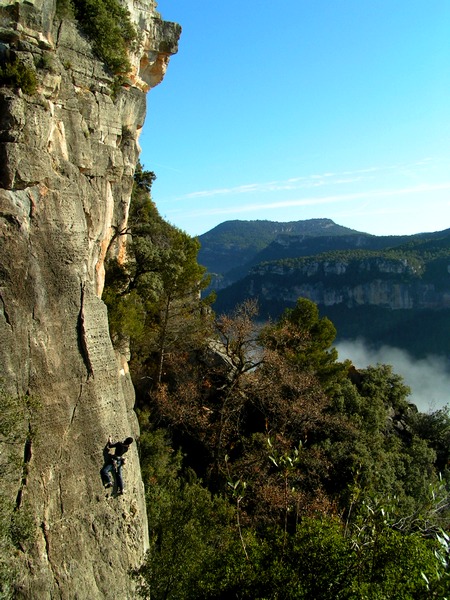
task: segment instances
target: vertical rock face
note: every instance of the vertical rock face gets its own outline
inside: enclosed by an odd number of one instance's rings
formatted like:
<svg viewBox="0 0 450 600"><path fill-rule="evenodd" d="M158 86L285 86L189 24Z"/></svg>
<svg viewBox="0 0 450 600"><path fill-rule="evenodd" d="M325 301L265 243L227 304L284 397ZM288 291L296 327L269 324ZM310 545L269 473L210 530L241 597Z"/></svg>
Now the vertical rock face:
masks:
<svg viewBox="0 0 450 600"><path fill-rule="evenodd" d="M19 59L37 74L38 93L28 96L19 89L0 88L0 373L6 393L21 399L31 398L17 448L26 460L26 470L18 464L1 484L5 493L18 509L31 513L38 533L33 543L16 551L20 567L16 594L18 598L122 599L135 598L128 571L141 562L147 545L146 511L136 445L132 444L125 469L126 495L106 499L99 474L103 461L103 450L109 433L117 439L140 434L133 409L134 394L125 358L115 354L109 336L106 310L101 300L106 252L114 243L117 254L124 251L113 235L126 224L134 171L139 152L138 139L145 115L145 92L162 80L170 55L176 52L180 27L160 20L153 2L128 6L140 33L138 47L131 56L132 70L128 85L112 95L112 79L73 22L56 20L53 0L18 2L0 1L0 56Z"/></svg>

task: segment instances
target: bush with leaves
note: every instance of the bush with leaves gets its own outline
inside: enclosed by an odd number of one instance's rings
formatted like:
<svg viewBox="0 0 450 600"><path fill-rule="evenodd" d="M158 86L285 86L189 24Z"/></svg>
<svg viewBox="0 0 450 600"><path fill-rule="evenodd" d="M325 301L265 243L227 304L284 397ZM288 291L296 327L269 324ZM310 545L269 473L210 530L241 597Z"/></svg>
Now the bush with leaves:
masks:
<svg viewBox="0 0 450 600"><path fill-rule="evenodd" d="M129 11L117 0L73 0L69 2L65 0L58 0L57 10L60 17L67 18L73 14L81 26L86 35L92 40L94 50L101 60L103 60L112 73L116 75L128 73L131 67L128 55L130 49L137 38L137 32L131 20Z"/></svg>
<svg viewBox="0 0 450 600"><path fill-rule="evenodd" d="M436 466L442 472L447 468L450 461L450 410L448 406L443 406L445 407L429 413L412 412L409 416L408 423L414 432L428 443L436 451Z"/></svg>
<svg viewBox="0 0 450 600"><path fill-rule="evenodd" d="M300 302L294 319L269 326L259 337L261 346L257 352L253 346L255 333L244 309L232 316L220 317L217 322L226 362L218 363L190 364L178 354L180 369L172 369L173 381L153 397L155 414L173 430L176 442L184 447L189 463L213 490L222 489L227 481L245 481L248 489L240 507L255 523L277 523L291 529L303 515L312 515L317 511L327 514L347 514L354 502L354 489L398 497L405 515L414 512L426 497L429 484L437 481L434 451L427 442L403 424L410 412L407 396L409 390L389 366L379 365L354 373L348 363L338 363L333 353L328 350L333 331L326 322L322 322L308 302ZM301 443L302 450L294 468L289 473L289 487L280 467L269 461L267 437L272 440L273 451L282 457L291 457Z"/></svg>
<svg viewBox="0 0 450 600"><path fill-rule="evenodd" d="M145 434L146 455L151 458L144 471L152 476L147 496L151 542L145 563L135 575L140 583L140 594L145 598L172 600L218 600L232 597L241 600L297 600L315 598L326 600L383 600L387 598L424 599L444 599L449 590L448 549L448 536L442 531L432 538L410 528L398 529L395 501L390 507L377 500L364 502L352 526L346 528L339 517L321 514L302 518L293 531L286 531L281 525L256 529L247 522L238 525L239 506L234 509L218 497L212 497L195 477L181 470L180 456L172 452L166 436L160 431ZM246 493L239 480L231 486L233 502Z"/></svg>
<svg viewBox="0 0 450 600"><path fill-rule="evenodd" d="M325 390L329 389L334 383L338 379L346 373L345 365L337 362L337 351L332 345L336 335L336 329L330 320L325 317L320 317L317 305L309 299L299 298L294 309L286 309L278 322L263 329L261 336L261 341L263 345L285 355L286 359L304 371L312 373L318 378Z"/></svg>
<svg viewBox="0 0 450 600"><path fill-rule="evenodd" d="M140 593L145 597L150 597L156 600L173 598L178 600L208 598L213 590L215 594L227 585L227 578L223 579L223 570L218 568L221 561L230 561L230 557L238 554L244 563L244 557L234 530L233 509L221 496L212 496L191 471L182 468L181 455L173 451L164 431L151 429L144 424L140 442L141 461L146 489L150 542L150 547L144 564L135 574L140 586Z"/></svg>
<svg viewBox="0 0 450 600"><path fill-rule="evenodd" d="M115 257L108 260L103 298L108 307L110 333L114 344L119 348L131 344L131 369L137 388L138 396L147 394L150 387L157 389L165 380L166 364L171 362L171 355L176 350L181 353L204 344L206 336L205 331L207 324L203 310L208 301L200 299L200 292L207 284L204 267L197 264L198 240L164 221L160 216L151 198L151 186L155 178L154 172L143 170L140 164L136 170L127 229L116 232L116 236L128 236L128 259L120 264ZM144 386L144 382L152 382L151 386Z"/></svg>
<svg viewBox="0 0 450 600"><path fill-rule="evenodd" d="M183 590L172 588L166 598L201 598L278 599L325 598L341 600L400 598L411 599L446 598L449 583L446 531L449 525L448 491L445 476L440 480L435 469L437 426L428 426L428 440L420 434L420 424L407 400L409 389L387 364L356 371L350 363L339 364L329 348L332 331L306 303L299 303L295 319L275 323L259 336L260 348L254 351L255 331L244 307L234 315L217 319L223 361L204 360L194 363L180 359L179 367L152 406L161 421L170 427L177 448L182 448L184 461L204 477L204 481L175 477L160 498L152 495L155 508L169 506L159 538L168 530L167 557L161 544L149 563L153 570L143 572L144 581L166 581L174 570L175 538L170 529L172 521L185 536L195 528L203 539L212 540L200 524L189 530L203 510L207 520L215 522L210 509L211 491L223 495L228 491L230 514L220 523L216 522L216 554L200 549L198 541L186 543L208 560L203 566L180 545L183 568ZM192 490L203 500L192 522ZM174 495L167 506L164 498L170 486ZM178 518L182 511L187 517L187 531ZM210 488L206 497L197 486ZM175 506L185 506L181 512L172 512ZM150 494L161 493L157 485Z"/></svg>
<svg viewBox="0 0 450 600"><path fill-rule="evenodd" d="M12 87L17 88L21 88L24 93L31 95L35 94L37 90L37 79L35 70L16 57L13 57L3 63L0 67L0 86Z"/></svg>

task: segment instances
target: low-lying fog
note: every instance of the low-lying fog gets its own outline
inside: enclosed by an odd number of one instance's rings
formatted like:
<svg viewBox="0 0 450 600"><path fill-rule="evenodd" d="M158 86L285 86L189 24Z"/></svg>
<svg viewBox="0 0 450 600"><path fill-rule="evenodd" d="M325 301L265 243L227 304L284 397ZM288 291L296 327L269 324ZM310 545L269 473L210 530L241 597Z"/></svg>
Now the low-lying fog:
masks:
<svg viewBox="0 0 450 600"><path fill-rule="evenodd" d="M420 412L432 412L450 403L450 360L440 356L430 356L425 359L415 359L405 351L397 348L384 346L379 349L373 349L362 340L348 340L336 344L340 360L350 359L356 368L365 368L369 365L384 364L392 365L394 373L402 376L406 385L411 388L411 395L408 400L416 404Z"/></svg>

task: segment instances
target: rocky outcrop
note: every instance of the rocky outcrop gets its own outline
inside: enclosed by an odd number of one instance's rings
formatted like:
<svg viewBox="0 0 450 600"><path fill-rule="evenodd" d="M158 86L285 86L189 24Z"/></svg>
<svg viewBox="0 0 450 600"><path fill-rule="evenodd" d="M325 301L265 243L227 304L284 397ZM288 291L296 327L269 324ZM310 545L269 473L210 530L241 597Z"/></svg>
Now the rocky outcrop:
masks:
<svg viewBox="0 0 450 600"><path fill-rule="evenodd" d="M450 295L447 287L439 287L432 282L422 280L424 266L415 259L377 257L353 259L330 259L308 258L301 260L261 264L253 269L248 279L248 288L251 294L266 299L295 304L297 297L306 297L320 305L329 306L342 304L349 307L373 305L393 309L419 309L450 308Z"/></svg>
<svg viewBox="0 0 450 600"><path fill-rule="evenodd" d="M18 2L0 1L2 55L18 59L37 75L37 93L28 96L20 89L0 88L0 367L5 393L18 399L17 411L25 421L14 444L18 453L25 457L26 470L18 462L2 483L3 493L17 508L30 514L37 534L32 542L17 548L18 573L15 597L35 599L126 599L135 597L128 571L141 563L148 544L145 502L136 444L131 445L125 473L126 495L106 498L99 474L103 461L103 449L109 433L116 438L140 435L134 410L134 394L125 357L116 354L110 342L106 310L101 298L104 280L104 261L108 249L122 256L127 249L113 235L126 224L134 171L139 152L138 140L146 112L146 92L162 80L170 55L176 52L180 26L162 21L153 2L129 4L130 13L139 30L139 45L131 54L132 71L126 85L112 93L113 80L73 22L56 20L53 0Z"/></svg>

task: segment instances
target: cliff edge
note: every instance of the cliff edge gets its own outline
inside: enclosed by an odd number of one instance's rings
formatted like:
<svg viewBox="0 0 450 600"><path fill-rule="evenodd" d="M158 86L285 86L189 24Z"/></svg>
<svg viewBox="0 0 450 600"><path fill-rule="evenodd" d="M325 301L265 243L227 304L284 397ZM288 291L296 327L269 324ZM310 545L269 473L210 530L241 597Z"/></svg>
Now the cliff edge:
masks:
<svg viewBox="0 0 450 600"><path fill-rule="evenodd" d="M2 64L21 64L36 77L36 89L29 94L20 86L0 87L0 371L3 389L2 400L14 422L14 434L9 441L5 432L0 434L2 501L31 519L35 531L26 543L16 539L14 561L18 567L14 583L13 597L34 599L121 599L135 598L128 571L141 563L148 544L145 501L136 444L131 445L125 470L126 493L119 497L105 494L99 473L103 463L103 450L109 433L116 439L140 435L134 409L134 393L125 358L115 353L110 340L105 306L101 300L105 254L112 249L119 255L127 251L115 238L115 232L126 225L134 172L139 153L138 139L146 113L146 92L162 80L171 54L176 53L180 26L162 21L153 2L144 5L136 0L127 7L138 30L138 41L129 57L133 69L119 88L74 20L58 19L54 0L0 1L0 57Z"/></svg>

